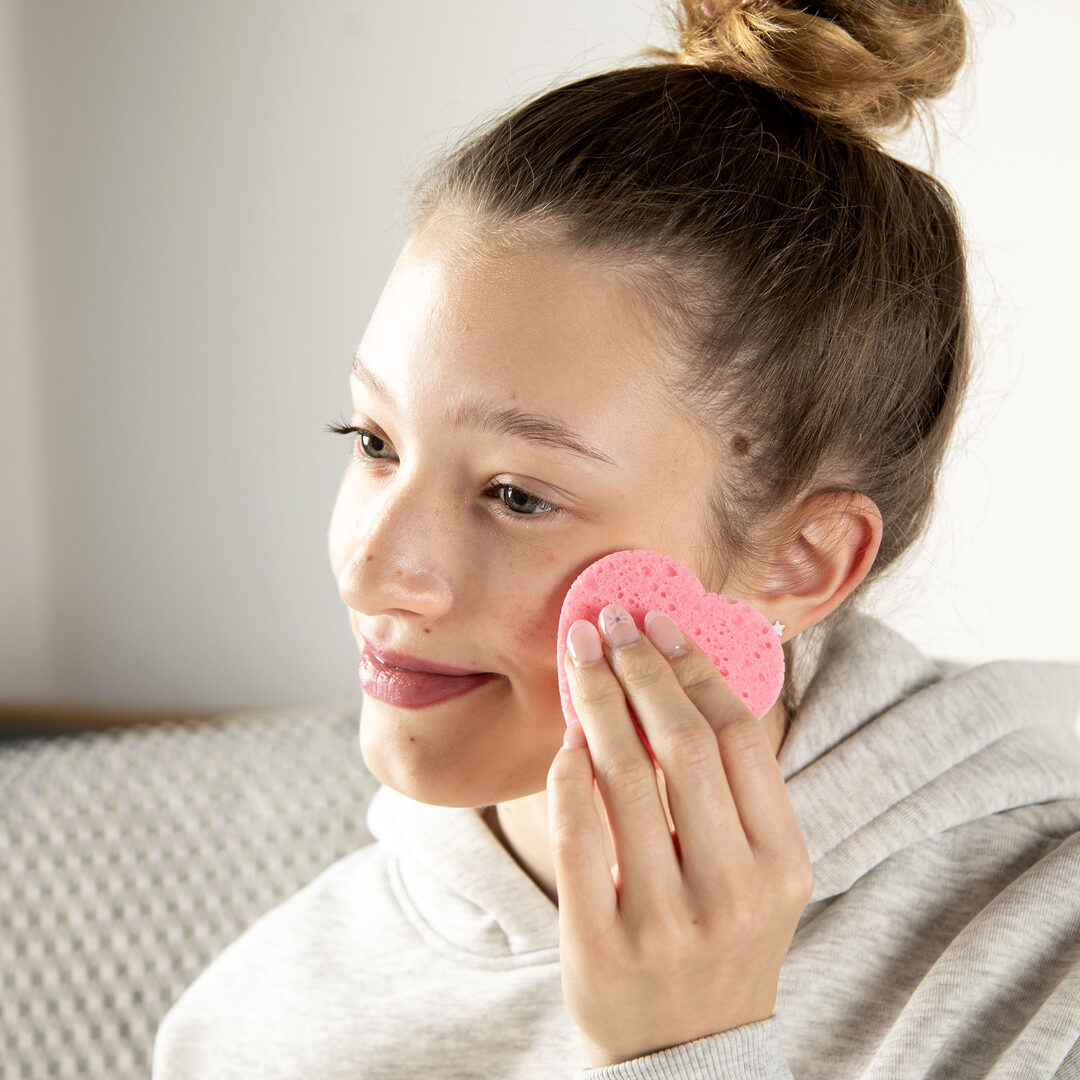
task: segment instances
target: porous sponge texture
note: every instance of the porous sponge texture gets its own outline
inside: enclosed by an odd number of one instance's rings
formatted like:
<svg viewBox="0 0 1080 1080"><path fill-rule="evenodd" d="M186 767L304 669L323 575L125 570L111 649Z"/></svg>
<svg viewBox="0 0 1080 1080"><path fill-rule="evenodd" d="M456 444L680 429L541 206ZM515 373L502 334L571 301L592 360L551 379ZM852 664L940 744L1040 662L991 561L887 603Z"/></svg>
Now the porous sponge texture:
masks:
<svg viewBox="0 0 1080 1080"><path fill-rule="evenodd" d="M573 582L562 604L558 631L557 656L562 707L567 724L577 719L565 669L566 636L575 619L587 619L595 624L602 609L609 603L620 603L630 614L642 633L646 614L653 609L662 611L711 658L725 681L759 719L772 707L783 689L785 662L779 638L763 614L747 602L707 592L692 570L669 556L645 548L614 552L589 565Z"/></svg>

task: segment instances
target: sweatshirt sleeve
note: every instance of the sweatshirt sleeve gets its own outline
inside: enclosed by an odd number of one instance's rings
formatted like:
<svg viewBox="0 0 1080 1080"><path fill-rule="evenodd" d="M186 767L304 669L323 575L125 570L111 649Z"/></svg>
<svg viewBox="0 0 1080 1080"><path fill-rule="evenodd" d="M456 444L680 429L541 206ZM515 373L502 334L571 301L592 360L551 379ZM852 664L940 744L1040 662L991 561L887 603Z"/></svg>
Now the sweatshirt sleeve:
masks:
<svg viewBox="0 0 1080 1080"><path fill-rule="evenodd" d="M1073 1046L1054 1074L1054 1080L1075 1080L1080 1074L1080 1039Z"/></svg>
<svg viewBox="0 0 1080 1080"><path fill-rule="evenodd" d="M779 1020L774 1016L766 1020L749 1024L721 1033L674 1046L658 1052L601 1068L578 1070L572 1074L572 1080L792 1080L792 1075L781 1051Z"/></svg>

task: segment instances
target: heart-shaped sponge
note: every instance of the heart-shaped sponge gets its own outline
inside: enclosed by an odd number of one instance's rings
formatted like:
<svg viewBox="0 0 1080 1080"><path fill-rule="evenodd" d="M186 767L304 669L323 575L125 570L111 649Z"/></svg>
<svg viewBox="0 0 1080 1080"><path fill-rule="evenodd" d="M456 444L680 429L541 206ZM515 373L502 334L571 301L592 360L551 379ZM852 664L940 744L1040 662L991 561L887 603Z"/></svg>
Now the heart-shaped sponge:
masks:
<svg viewBox="0 0 1080 1080"><path fill-rule="evenodd" d="M717 667L725 681L759 719L773 706L783 688L785 665L780 639L764 615L746 601L734 600L719 594L707 593L693 571L673 558L651 550L637 549L611 553L588 566L574 581L563 602L558 629L557 656L562 707L567 724L576 719L564 663L567 631L576 619L586 619L596 624L600 612L608 603L620 603L630 614L642 633L646 614L655 608L670 616L686 637L692 637Z"/></svg>

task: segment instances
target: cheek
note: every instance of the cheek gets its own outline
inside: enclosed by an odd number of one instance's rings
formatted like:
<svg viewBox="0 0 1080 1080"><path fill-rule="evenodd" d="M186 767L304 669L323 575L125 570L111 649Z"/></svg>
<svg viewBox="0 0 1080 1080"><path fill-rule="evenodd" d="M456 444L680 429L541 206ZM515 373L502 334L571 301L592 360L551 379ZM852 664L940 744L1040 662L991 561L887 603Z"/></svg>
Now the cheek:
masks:
<svg viewBox="0 0 1080 1080"><path fill-rule="evenodd" d="M344 486L339 491L332 511L328 528L328 550L331 566L335 574L339 573L347 561L348 556L347 545L347 539L349 532L350 513L348 507L348 500Z"/></svg>
<svg viewBox="0 0 1080 1080"><path fill-rule="evenodd" d="M357 544L365 535L372 515L377 512L378 506L365 483L364 477L356 472L357 466L351 465L347 469L334 501L328 525L328 547L331 564L335 573L339 572L355 554Z"/></svg>
<svg viewBox="0 0 1080 1080"><path fill-rule="evenodd" d="M527 569L512 576L512 585L505 596L491 598L493 620L496 632L507 645L508 650L542 678L549 678L557 684L556 652L558 624L564 597L576 574L559 573L545 556L541 563L532 563Z"/></svg>

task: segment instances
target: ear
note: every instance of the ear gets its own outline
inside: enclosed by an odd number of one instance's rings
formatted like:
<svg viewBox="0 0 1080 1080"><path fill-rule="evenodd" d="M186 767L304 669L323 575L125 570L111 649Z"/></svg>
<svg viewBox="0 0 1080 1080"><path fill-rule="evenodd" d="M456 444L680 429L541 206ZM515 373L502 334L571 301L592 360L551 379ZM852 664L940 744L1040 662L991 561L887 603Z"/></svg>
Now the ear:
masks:
<svg viewBox="0 0 1080 1080"><path fill-rule="evenodd" d="M882 519L876 504L864 494L853 492L830 492L805 499L788 519L787 539L774 553L772 570L760 581L742 589L740 594L772 620L777 620L785 627L780 639L786 640L825 618L864 580L876 557L882 537Z"/></svg>

